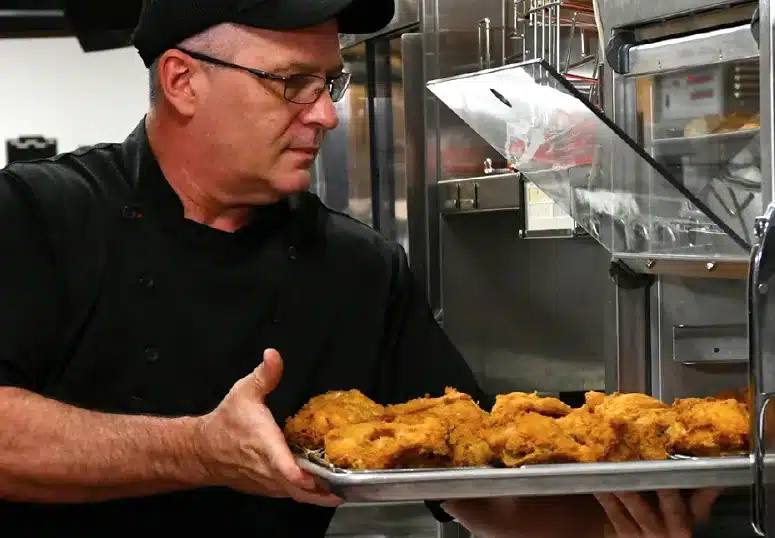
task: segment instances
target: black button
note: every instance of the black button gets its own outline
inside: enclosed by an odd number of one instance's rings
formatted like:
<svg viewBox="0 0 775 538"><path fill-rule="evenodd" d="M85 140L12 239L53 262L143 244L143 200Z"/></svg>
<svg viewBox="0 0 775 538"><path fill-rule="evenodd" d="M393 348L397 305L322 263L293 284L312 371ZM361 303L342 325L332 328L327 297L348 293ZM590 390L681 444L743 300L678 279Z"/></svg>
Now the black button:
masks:
<svg viewBox="0 0 775 538"><path fill-rule="evenodd" d="M158 362L160 355L158 349L151 347L145 348L145 358L149 363L153 363Z"/></svg>
<svg viewBox="0 0 775 538"><path fill-rule="evenodd" d="M140 218L141 214L137 207L128 205L123 207L122 212L122 216L127 219L132 220Z"/></svg>
<svg viewBox="0 0 775 538"><path fill-rule="evenodd" d="M139 284L143 287L149 289L151 289L155 287L155 282L153 278L146 276L141 276L138 280Z"/></svg>
<svg viewBox="0 0 775 538"><path fill-rule="evenodd" d="M288 257L292 260L296 260L298 256L296 247L294 246L290 246L288 250Z"/></svg>

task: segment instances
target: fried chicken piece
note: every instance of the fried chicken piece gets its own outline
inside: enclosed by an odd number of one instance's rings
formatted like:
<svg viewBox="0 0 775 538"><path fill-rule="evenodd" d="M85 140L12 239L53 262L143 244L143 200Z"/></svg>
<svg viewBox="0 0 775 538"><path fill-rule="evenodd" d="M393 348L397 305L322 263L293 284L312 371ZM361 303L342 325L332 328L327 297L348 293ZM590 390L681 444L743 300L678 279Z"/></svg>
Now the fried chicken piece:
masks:
<svg viewBox="0 0 775 538"><path fill-rule="evenodd" d="M571 413L572 408L558 399L549 397L542 397L535 393L512 392L514 393L505 394L496 396L496 401L491 412L491 416L494 420L506 423L514 420L518 417L526 413L534 413L549 417L561 417Z"/></svg>
<svg viewBox="0 0 775 538"><path fill-rule="evenodd" d="M489 446L481 436L481 429L488 414L477 405L469 395L447 387L444 397L436 398L419 398L403 404L388 406L384 419L396 422L411 423L421 422L429 415L442 421L448 432L448 444L451 451L452 465L456 467L475 467L488 465L493 456Z"/></svg>
<svg viewBox="0 0 775 538"><path fill-rule="evenodd" d="M323 448L325 435L333 429L353 424L375 420L384 413L385 408L370 399L358 390L332 391L311 398L298 413L286 421L284 432L289 443L306 449L315 450Z"/></svg>
<svg viewBox="0 0 775 538"><path fill-rule="evenodd" d="M530 464L588 462L595 461L588 449L577 442L560 427L555 419L532 412L523 414L510 423L490 420L482 435L492 449L495 456L507 467L518 467Z"/></svg>
<svg viewBox="0 0 775 538"><path fill-rule="evenodd" d="M747 451L750 428L750 415L746 405L734 399L720 400L712 398L689 398L676 400L673 405L678 420L668 429L669 447L674 453L695 456L716 456Z"/></svg>
<svg viewBox="0 0 775 538"><path fill-rule="evenodd" d="M557 424L574 440L587 448L590 456L595 461L619 461L618 448L622 426L616 426L609 420L602 416L592 413L586 405L581 408L575 409L569 414L556 420Z"/></svg>
<svg viewBox="0 0 775 538"><path fill-rule="evenodd" d="M443 396L439 397L431 397L427 395L424 397L411 400L405 403L390 405L386 406L385 411L385 416L392 416L412 414L430 410L437 407L449 405L456 402L463 401L473 402L472 396L462 393L451 387L447 387Z"/></svg>
<svg viewBox="0 0 775 538"><path fill-rule="evenodd" d="M713 399L720 400L724 400L733 399L747 406L748 410L752 409L752 395L750 387L747 387L743 390L730 390L724 391L714 396Z"/></svg>
<svg viewBox="0 0 775 538"><path fill-rule="evenodd" d="M373 470L407 468L428 468L449 466L451 452L447 441L448 427L439 419L432 416L426 416L421 419L408 422L402 421L386 422L379 420L354 424L331 430L325 437L324 444L326 459L338 468L356 470Z"/></svg>
<svg viewBox="0 0 775 538"><path fill-rule="evenodd" d="M657 399L640 393L616 393L609 395L596 392L590 392L585 395L586 404L594 414L607 420L619 433L620 441L608 455L608 461L649 460L664 460L668 458L667 446L668 438L666 431L675 422L675 414L671 407Z"/></svg>

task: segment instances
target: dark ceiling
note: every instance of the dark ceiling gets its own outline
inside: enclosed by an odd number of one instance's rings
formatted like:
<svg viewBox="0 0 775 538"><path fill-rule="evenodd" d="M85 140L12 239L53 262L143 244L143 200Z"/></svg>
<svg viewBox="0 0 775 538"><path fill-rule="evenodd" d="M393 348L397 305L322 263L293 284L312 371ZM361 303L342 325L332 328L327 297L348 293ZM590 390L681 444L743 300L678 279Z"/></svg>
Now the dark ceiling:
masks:
<svg viewBox="0 0 775 538"><path fill-rule="evenodd" d="M76 35L85 51L102 50L127 46L131 32L139 16L143 0L115 0L111 2L90 0L0 0L0 36L15 36L59 35L63 34Z"/></svg>

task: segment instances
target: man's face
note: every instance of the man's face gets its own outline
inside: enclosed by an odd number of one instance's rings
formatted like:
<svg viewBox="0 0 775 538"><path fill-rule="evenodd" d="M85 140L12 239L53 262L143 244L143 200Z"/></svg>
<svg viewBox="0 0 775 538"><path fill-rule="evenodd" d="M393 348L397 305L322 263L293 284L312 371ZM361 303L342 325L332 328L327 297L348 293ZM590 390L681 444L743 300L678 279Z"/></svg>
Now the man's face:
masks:
<svg viewBox="0 0 775 538"><path fill-rule="evenodd" d="M236 184L219 186L236 202L248 205L283 195L306 190L311 182L310 169L319 150L325 132L336 127L338 121L330 95L326 90L314 103L302 104L289 101L285 96L285 81L262 79L241 70L216 68L206 70L208 80L205 95L196 105L195 117L218 157L225 161L219 165L233 177ZM262 30L244 30L235 55L228 59L232 63L274 74L286 76L304 74L325 78L339 75L343 70L336 24L332 22L305 30L289 32L278 32Z"/></svg>

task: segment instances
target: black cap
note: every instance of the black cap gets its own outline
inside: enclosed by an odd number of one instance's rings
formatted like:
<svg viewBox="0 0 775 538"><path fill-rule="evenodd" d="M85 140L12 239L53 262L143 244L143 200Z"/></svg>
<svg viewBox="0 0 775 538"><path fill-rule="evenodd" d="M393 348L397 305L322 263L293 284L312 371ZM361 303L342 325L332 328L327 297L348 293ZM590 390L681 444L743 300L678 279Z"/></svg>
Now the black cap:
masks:
<svg viewBox="0 0 775 538"><path fill-rule="evenodd" d="M132 41L147 67L163 53L188 38L220 23L234 23L251 27L275 30L292 30L310 27L335 19L338 23L340 33L363 34L376 32L387 26L394 14L394 0L162 0L144 0L143 7Z"/></svg>

